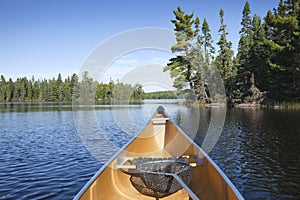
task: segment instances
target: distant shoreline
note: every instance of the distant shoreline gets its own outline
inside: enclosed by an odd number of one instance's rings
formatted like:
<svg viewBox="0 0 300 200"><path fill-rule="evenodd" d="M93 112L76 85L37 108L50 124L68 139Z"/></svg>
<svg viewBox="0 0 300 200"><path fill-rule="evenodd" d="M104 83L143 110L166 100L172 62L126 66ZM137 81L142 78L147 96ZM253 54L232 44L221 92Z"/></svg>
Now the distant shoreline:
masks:
<svg viewBox="0 0 300 200"><path fill-rule="evenodd" d="M4 105L33 104L66 104L70 105L75 104L79 105L83 102L87 103L90 105L94 103L94 105L106 105L123 104L125 105L129 103L130 104L136 104L143 103L146 101L152 101L150 100L157 101L171 101L173 100L175 102L167 102L170 103L179 103L180 105L191 106L196 106L210 108L223 108L225 107L230 109L234 108L235 109L300 109L300 103L291 102L277 103L272 104L274 105L248 103L244 103L236 104L232 106L229 106L225 103L207 103L205 104L201 103L187 104L183 102L186 100L180 98L166 99L158 98L160 99L152 99L132 100L134 99L128 100L106 100L84 101L10 101L8 102L4 101L0 101L0 105Z"/></svg>

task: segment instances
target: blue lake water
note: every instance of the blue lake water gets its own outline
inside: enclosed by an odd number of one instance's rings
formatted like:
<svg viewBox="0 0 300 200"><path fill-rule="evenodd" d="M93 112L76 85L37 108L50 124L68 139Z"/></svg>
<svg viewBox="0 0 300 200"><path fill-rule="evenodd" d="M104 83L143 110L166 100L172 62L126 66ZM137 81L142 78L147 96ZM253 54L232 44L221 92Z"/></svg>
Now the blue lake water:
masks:
<svg viewBox="0 0 300 200"><path fill-rule="evenodd" d="M68 104L47 103L5 104L0 104L0 199L72 199L85 184L113 153L117 151L142 129L146 124L158 105L163 104L172 117L180 126L182 118L190 119L194 109L178 105L168 101L145 101L136 104L126 105L97 105L93 107L79 106L75 108ZM300 111L251 109L231 109L227 110L225 122L222 133L217 143L209 154L231 180L246 199L300 199ZM201 108L197 134L194 139L201 146L209 127L212 114L212 108ZM101 138L90 138L96 137L97 130L101 130ZM82 130L94 135L84 135Z"/></svg>

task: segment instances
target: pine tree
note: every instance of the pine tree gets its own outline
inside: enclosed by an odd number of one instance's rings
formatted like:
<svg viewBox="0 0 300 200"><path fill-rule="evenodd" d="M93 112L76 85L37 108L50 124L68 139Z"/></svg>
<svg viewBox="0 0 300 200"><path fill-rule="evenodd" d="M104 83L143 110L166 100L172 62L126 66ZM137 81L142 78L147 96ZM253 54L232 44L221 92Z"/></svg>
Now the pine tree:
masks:
<svg viewBox="0 0 300 200"><path fill-rule="evenodd" d="M49 83L48 88L48 101L57 101L58 97L58 89L55 78L53 77L50 81L49 79L48 85Z"/></svg>
<svg viewBox="0 0 300 200"><path fill-rule="evenodd" d="M213 45L213 42L212 37L210 31L211 31L207 22L206 18L205 17L202 26L202 39L204 51L206 57L206 61L210 61L207 59L212 58L212 59L214 58L213 54L215 53L215 49Z"/></svg>
<svg viewBox="0 0 300 200"><path fill-rule="evenodd" d="M223 9L220 9L219 16L220 14L220 27L218 31L220 35L220 39L217 44L218 44L219 48L218 55L216 59L216 64L218 68L223 79L225 85L226 95L229 98L230 102L233 97L233 93L235 81L236 71L233 64L233 56L234 54L232 49L232 42L228 41L227 38L228 33L226 29L226 26L224 22L224 13Z"/></svg>
<svg viewBox="0 0 300 200"><path fill-rule="evenodd" d="M37 80L34 80L34 76L32 79L33 83L33 100L35 101L39 101L40 87L41 87L40 84L41 84L39 80L35 81Z"/></svg>
<svg viewBox="0 0 300 200"><path fill-rule="evenodd" d="M3 75L1 75L0 80L0 102L5 100L6 99L5 92L5 87L6 83L5 78Z"/></svg>
<svg viewBox="0 0 300 200"><path fill-rule="evenodd" d="M174 11L175 17L176 19L171 21L175 26L175 33L177 42L171 49L173 53L177 53L177 56L175 58L171 58L170 61L164 69L164 71L170 70L170 74L172 78L175 78L173 86L179 90L185 92L188 100L195 100L201 101L208 102L209 98L207 91L207 86L205 82L206 78L209 74L210 70L208 66L210 63L210 58L213 58L214 48L212 44L212 38L208 24L205 18L200 31L200 19L197 17L193 20L193 14L186 14L179 6L177 10L178 11ZM204 47L204 52L202 51L202 47Z"/></svg>
<svg viewBox="0 0 300 200"><path fill-rule="evenodd" d="M205 55L202 49L204 40L203 42L204 37L201 35L200 28L200 19L196 16L195 23L195 42L192 46L190 53L188 57L192 65L194 66L195 70L193 74L193 89L195 97L198 102L204 103L208 103L209 101L208 90L207 85L205 81L206 80L208 76L210 71L209 70L207 62L205 60Z"/></svg>
<svg viewBox="0 0 300 200"><path fill-rule="evenodd" d="M240 38L238 46L238 51L236 60L237 74L235 96L237 99L241 99L244 94L246 93L250 86L250 83L251 71L248 66L249 54L252 44L252 20L249 2L247 0L244 6L242 17L240 34Z"/></svg>
<svg viewBox="0 0 300 200"><path fill-rule="evenodd" d="M57 94L56 101L63 101L64 99L63 83L61 74L59 72L56 82Z"/></svg>
<svg viewBox="0 0 300 200"><path fill-rule="evenodd" d="M25 77L21 78L20 83L20 93L19 100L21 101L25 101L27 96L27 79L28 78Z"/></svg>
<svg viewBox="0 0 300 200"><path fill-rule="evenodd" d="M7 81L6 94L6 101L7 101L9 102L13 100L14 83L13 82L11 78L10 78L8 82Z"/></svg>
<svg viewBox="0 0 300 200"><path fill-rule="evenodd" d="M82 74L82 78L80 84L79 83L80 89L80 95L79 99L82 101L89 102L93 101L95 98L95 85L92 78L89 77L89 75L88 71L84 71Z"/></svg>
<svg viewBox="0 0 300 200"><path fill-rule="evenodd" d="M72 93L71 80L69 76L68 76L63 83L62 90L63 101L71 101L72 99Z"/></svg>
<svg viewBox="0 0 300 200"><path fill-rule="evenodd" d="M264 29L264 24L262 24L261 18L257 15L255 14L253 18L252 26L253 36L252 41L253 39L253 44L251 47L249 52L248 67L255 76L255 83L257 87L263 90L268 90L269 82L272 75L270 73L269 68L267 63L268 63L270 55L269 50L265 44L264 44L266 39Z"/></svg>
<svg viewBox="0 0 300 200"><path fill-rule="evenodd" d="M42 101L51 101L50 94L50 84L51 80L47 81L45 78L41 83L40 85L40 89L39 100Z"/></svg>
<svg viewBox="0 0 300 200"><path fill-rule="evenodd" d="M13 99L15 101L20 101L20 78L16 78L18 79L14 82L14 86Z"/></svg>
<svg viewBox="0 0 300 200"><path fill-rule="evenodd" d="M300 31L299 27L300 23L300 0L288 0L284 1L280 0L277 10L275 8L273 14L270 10L265 18L265 29L266 37L265 46L270 49L270 58L268 62L269 67L272 74L273 75L271 80L272 86L270 89L270 95L271 97L280 101L287 100L295 100L300 99L300 68L299 70L300 62L299 58L300 52Z"/></svg>
<svg viewBox="0 0 300 200"><path fill-rule="evenodd" d="M172 52L177 54L176 58L171 58L170 61L164 69L164 71L170 71L171 78L175 78L174 83L174 87L178 89L184 89L186 82L189 86L189 89L192 90L193 88L193 71L195 71L195 67L191 65L188 59L188 56L190 53L192 42L195 36L195 33L192 27L194 23L193 14L186 14L179 6L174 13L176 20L170 20L175 26L175 30L174 28L177 43L171 47Z"/></svg>
<svg viewBox="0 0 300 200"><path fill-rule="evenodd" d="M33 97L33 85L30 79L28 82L27 80L27 99L28 101L32 101Z"/></svg>
<svg viewBox="0 0 300 200"><path fill-rule="evenodd" d="M79 84L79 80L78 76L74 73L71 77L71 82L70 86L71 88L72 100L75 100L79 98L80 94L78 93L80 93L79 90L80 90L79 86L80 88Z"/></svg>

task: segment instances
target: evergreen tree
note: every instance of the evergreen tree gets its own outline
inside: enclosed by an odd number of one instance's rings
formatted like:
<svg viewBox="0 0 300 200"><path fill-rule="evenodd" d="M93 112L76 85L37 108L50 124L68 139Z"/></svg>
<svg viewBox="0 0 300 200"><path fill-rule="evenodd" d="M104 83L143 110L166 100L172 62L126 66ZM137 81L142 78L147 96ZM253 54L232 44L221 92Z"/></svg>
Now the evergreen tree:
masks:
<svg viewBox="0 0 300 200"><path fill-rule="evenodd" d="M58 89L55 78L53 77L50 81L49 79L48 92L48 101L56 101L58 98Z"/></svg>
<svg viewBox="0 0 300 200"><path fill-rule="evenodd" d="M63 101L64 99L64 87L61 75L59 72L56 82L57 94L57 96L55 100L56 101Z"/></svg>
<svg viewBox="0 0 300 200"><path fill-rule="evenodd" d="M208 77L215 73L211 71L209 66L215 50L214 48L209 26L205 18L200 31L200 19L197 17L193 20L193 14L186 14L179 6L176 12L174 10L175 20L170 21L175 25L175 34L177 43L171 48L172 52L177 54L176 58L171 58L170 61L164 69L164 71L170 70L170 74L172 78L175 78L174 83L174 87L187 93L186 97L189 100L195 100L206 102L210 101L208 93L206 80L209 80ZM202 50L203 46L204 52Z"/></svg>
<svg viewBox="0 0 300 200"><path fill-rule="evenodd" d="M80 94L79 99L82 101L93 101L95 98L95 91L93 79L89 77L88 71L84 71L82 75L82 78L80 84L79 83L80 89Z"/></svg>
<svg viewBox="0 0 300 200"><path fill-rule="evenodd" d="M209 26L206 19L205 17L202 26L202 39L204 51L206 58L207 59L212 58L213 60L213 54L215 53L215 49L213 45L212 35L211 37L211 35Z"/></svg>
<svg viewBox="0 0 300 200"><path fill-rule="evenodd" d="M3 75L1 75L0 80L0 101L4 101L6 99L5 92L5 87L6 83L5 78Z"/></svg>
<svg viewBox="0 0 300 200"><path fill-rule="evenodd" d="M28 78L25 77L21 78L20 83L20 92L19 101L24 101L26 100L27 92L27 79Z"/></svg>
<svg viewBox="0 0 300 200"><path fill-rule="evenodd" d="M14 87L13 98L14 101L20 101L20 80L18 77L17 79L14 83Z"/></svg>
<svg viewBox="0 0 300 200"><path fill-rule="evenodd" d="M235 81L236 71L233 64L233 54L234 54L232 49L232 42L228 41L227 38L228 33L226 29L226 26L224 22L224 13L223 9L220 9L219 16L220 14L220 27L218 31L220 35L220 39L217 44L218 44L219 48L218 55L216 59L216 64L219 70L224 82L225 86L226 94L229 99L233 98L233 93Z"/></svg>
<svg viewBox="0 0 300 200"><path fill-rule="evenodd" d="M40 89L41 85L40 87L40 81L38 80L39 81L34 81L33 79L33 100L35 101L39 101Z"/></svg>
<svg viewBox="0 0 300 200"><path fill-rule="evenodd" d="M281 101L289 99L290 100L295 100L300 99L300 68L299 70L300 63L299 59L300 51L300 32L299 25L300 19L299 0L288 0L284 1L280 0L277 10L276 8L273 12L269 11L265 19L265 30L267 39L264 44L270 50L268 63L272 76L271 80L272 87L270 87L270 97Z"/></svg>
<svg viewBox="0 0 300 200"><path fill-rule="evenodd" d="M50 94L50 79L49 82L45 79L41 82L40 92L39 97L40 101L51 101Z"/></svg>
<svg viewBox="0 0 300 200"><path fill-rule="evenodd" d="M31 80L30 80L28 81L27 82L27 95L26 99L29 101L32 101L33 99L33 86Z"/></svg>
<svg viewBox="0 0 300 200"><path fill-rule="evenodd" d="M252 41L253 39L253 44L250 49L249 53L248 64L248 69L249 67L251 74L252 72L255 76L255 83L257 87L263 90L268 90L269 86L269 82L272 75L270 73L268 65L269 57L269 50L265 44L264 44L266 39L264 29L264 24L262 24L261 18L257 15L255 14L253 18L252 26L253 36Z"/></svg>
<svg viewBox="0 0 300 200"><path fill-rule="evenodd" d="M77 74L73 74L71 78L67 77L63 82L61 76L59 73L57 79L53 78L49 80L45 79L36 81L33 77L30 81L25 77L19 78L14 82L10 77L8 82L5 81L5 77L3 76L0 77L0 88L3 92L1 101L21 101L65 101L78 100L89 101L94 99L93 93L94 94L96 89L96 99L111 100L114 95L118 95L116 99L122 99L126 100L131 99L144 99L144 92L141 85L138 84L134 86L117 82L116 85L112 79L111 79L109 83L100 83L93 81L93 79L89 77L88 72L84 72L81 81L79 82Z"/></svg>
<svg viewBox="0 0 300 200"><path fill-rule="evenodd" d="M191 49L192 43L191 43L195 36L195 33L192 27L194 23L193 14L186 14L179 6L174 13L176 20L170 20L175 26L175 30L174 28L177 43L171 47L172 52L177 54L176 58L171 58L170 61L164 69L164 71L170 70L170 74L172 78L175 78L174 83L174 87L178 89L184 89L186 82L189 86L189 89L192 90L193 88L193 72L196 70L194 66L192 66L188 59L189 54Z"/></svg>
<svg viewBox="0 0 300 200"><path fill-rule="evenodd" d="M197 48L201 49L203 41L201 40L203 39L200 34L200 20L198 16L195 18L195 20L194 25L195 23L195 29L194 33L196 38L196 42Z"/></svg>
<svg viewBox="0 0 300 200"><path fill-rule="evenodd" d="M14 85L12 80L11 77L7 83L6 93L5 97L6 95L6 101L10 101L9 102L13 100L13 97Z"/></svg>
<svg viewBox="0 0 300 200"><path fill-rule="evenodd" d="M247 0L244 6L242 14L241 29L239 33L240 33L240 39L238 45L238 51L236 60L237 68L237 78L235 95L237 99L238 97L240 100L245 93L246 93L250 86L250 83L251 71L248 66L249 55L250 49L252 45L252 20L249 2Z"/></svg>
<svg viewBox="0 0 300 200"><path fill-rule="evenodd" d="M63 101L70 101L72 98L72 93L71 80L69 76L68 76L66 80L65 78L65 82L61 85L63 85L62 88L62 94L61 94L63 97Z"/></svg>
<svg viewBox="0 0 300 200"><path fill-rule="evenodd" d="M80 95L79 92L80 89L78 88L80 87L79 84L79 80L78 76L74 73L71 78L71 82L70 85L72 93L72 99L74 99L74 100L79 98Z"/></svg>
<svg viewBox="0 0 300 200"><path fill-rule="evenodd" d="M195 25L195 36L196 40L194 45L193 45L190 53L188 57L191 63L194 67L196 69L193 73L193 80L192 78L193 84L193 89L195 97L197 101L205 103L209 102L209 100L207 84L205 81L210 74L210 70L208 66L208 63L206 62L204 53L202 50L203 42L203 38L200 34L199 26L200 22L199 18L197 17L196 16Z"/></svg>

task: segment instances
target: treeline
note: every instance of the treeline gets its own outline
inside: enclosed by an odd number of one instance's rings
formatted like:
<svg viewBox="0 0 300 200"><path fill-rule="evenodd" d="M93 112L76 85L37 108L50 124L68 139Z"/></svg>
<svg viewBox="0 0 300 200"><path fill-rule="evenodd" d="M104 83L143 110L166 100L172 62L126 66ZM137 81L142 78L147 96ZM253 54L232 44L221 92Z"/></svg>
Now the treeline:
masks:
<svg viewBox="0 0 300 200"><path fill-rule="evenodd" d="M200 19L192 14L187 14L179 7L174 11L175 19L170 21L174 24L177 43L170 49L179 56L172 58L163 71L170 71L171 77L175 78L174 85L178 90L189 89L189 98L204 102L210 102L215 100L218 95L212 95L208 89L215 81L208 81L207 77L214 78L215 72L208 66L215 65L220 73L225 87L226 95L226 100L230 103L270 103L287 101L292 102L300 101L300 0L280 0L278 6L272 10L268 11L267 15L262 18L260 16L251 13L250 4L246 1L242 13L240 37L236 56L232 49L232 42L227 39L228 32L226 28L224 17L224 10L220 9L219 15L220 19L219 36L219 41L215 42L219 51L215 51L214 44L207 20L204 18L201 25Z"/></svg>
<svg viewBox="0 0 300 200"><path fill-rule="evenodd" d="M144 99L144 92L141 85L137 84L133 86L128 84L119 83L112 80L108 83L99 83L90 78L87 72L84 72L81 79L75 74L63 80L61 74L58 74L57 78L37 80L33 77L29 79L25 77L13 81L12 78L6 79L2 74L0 78L0 102L9 102L14 101L18 102L29 101L61 101L84 100L110 100L114 99L117 100L140 99Z"/></svg>
<svg viewBox="0 0 300 200"><path fill-rule="evenodd" d="M181 95L183 97L181 98L185 98L183 96L178 93L180 92L176 91L158 91L154 92L151 92L145 93L145 99L176 99L180 98Z"/></svg>

